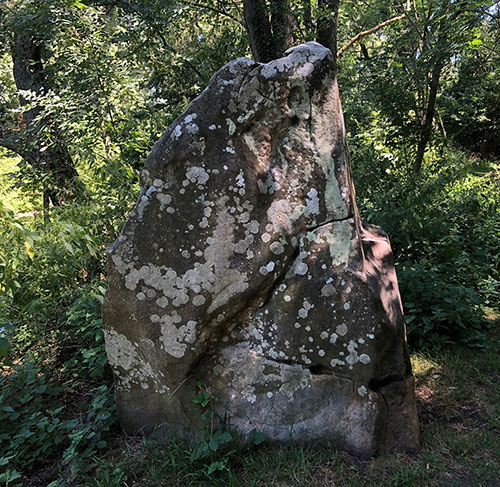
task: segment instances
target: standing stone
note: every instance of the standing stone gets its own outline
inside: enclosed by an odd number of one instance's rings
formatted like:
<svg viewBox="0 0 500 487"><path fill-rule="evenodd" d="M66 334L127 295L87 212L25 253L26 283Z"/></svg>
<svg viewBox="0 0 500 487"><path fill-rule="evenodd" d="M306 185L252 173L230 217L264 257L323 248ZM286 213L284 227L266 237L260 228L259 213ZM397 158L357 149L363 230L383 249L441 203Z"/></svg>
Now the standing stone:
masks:
<svg viewBox="0 0 500 487"><path fill-rule="evenodd" d="M199 439L202 430L201 407L193 402L199 381L207 388L215 411L245 435L255 429L264 432L269 441L331 444L364 457L386 450L409 451L418 447L418 426L413 383L406 342L402 309L389 241L380 228L360 224L356 214L341 108L330 50L311 42L286 51L286 57L261 65L243 57L227 64L212 78L207 88L166 131L153 149L142 172L140 196L118 239L109 250L109 285L104 312L106 350L115 375L116 401L121 424L129 433L141 430L164 438L172 434Z"/></svg>

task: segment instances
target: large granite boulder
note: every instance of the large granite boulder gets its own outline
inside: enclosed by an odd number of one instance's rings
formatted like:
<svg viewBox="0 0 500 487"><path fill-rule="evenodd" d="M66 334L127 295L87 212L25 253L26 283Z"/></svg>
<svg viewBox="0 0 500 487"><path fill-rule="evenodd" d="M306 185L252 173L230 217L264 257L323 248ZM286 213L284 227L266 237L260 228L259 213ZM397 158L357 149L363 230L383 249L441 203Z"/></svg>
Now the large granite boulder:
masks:
<svg viewBox="0 0 500 487"><path fill-rule="evenodd" d="M167 130L155 146L141 174L141 191L136 205L109 254L109 285L104 312L106 350L115 375L117 407L121 424L129 432L141 430L163 437L173 434L197 439L202 432L201 407L193 402L200 380L208 390L216 413L228 419L244 436L256 428L272 441L332 444L362 457L389 450L406 451L416 449L419 440L413 381L405 338L405 327L389 241L380 228L362 225L356 215L340 101L330 51L315 43L307 43L286 51L286 57L261 65L243 57L227 64L211 80L207 88Z"/></svg>

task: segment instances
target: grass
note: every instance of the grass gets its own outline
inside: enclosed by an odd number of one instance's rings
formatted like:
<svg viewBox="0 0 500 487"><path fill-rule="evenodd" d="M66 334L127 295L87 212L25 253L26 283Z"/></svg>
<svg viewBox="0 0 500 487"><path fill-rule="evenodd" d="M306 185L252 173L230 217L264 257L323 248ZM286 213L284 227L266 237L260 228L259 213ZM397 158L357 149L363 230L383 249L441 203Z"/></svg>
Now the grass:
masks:
<svg viewBox="0 0 500 487"><path fill-rule="evenodd" d="M180 443L161 444L139 438L117 437L114 442L122 446L107 451L75 485L101 487L121 486L128 487L219 486L266 487L342 487L380 486L401 487L423 486L430 487L500 487L500 358L496 333L485 352L459 347L437 353L418 353L413 355L412 362L416 379L417 397L422 430L422 448L419 454L411 456L402 454L383 455L368 461L362 461L332 448L311 448L262 446L245 453L237 453L231 457L228 470L210 476L202 473L199 467L189 462L189 451Z"/></svg>

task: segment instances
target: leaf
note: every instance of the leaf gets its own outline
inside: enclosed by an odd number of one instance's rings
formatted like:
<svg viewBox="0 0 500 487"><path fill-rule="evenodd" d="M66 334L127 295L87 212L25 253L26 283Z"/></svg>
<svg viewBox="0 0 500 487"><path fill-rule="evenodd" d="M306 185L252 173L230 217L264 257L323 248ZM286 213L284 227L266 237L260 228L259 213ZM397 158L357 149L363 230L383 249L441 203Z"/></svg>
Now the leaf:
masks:
<svg viewBox="0 0 500 487"><path fill-rule="evenodd" d="M211 438L208 443L209 447L212 451L216 451L217 450L219 445L217 441L213 438Z"/></svg>
<svg viewBox="0 0 500 487"><path fill-rule="evenodd" d="M23 233L26 232L25 228L20 224L16 222L12 222L12 225L22 231Z"/></svg>
<svg viewBox="0 0 500 487"><path fill-rule="evenodd" d="M210 451L208 443L204 441L194 448L191 454L190 459L191 463L195 462L197 460L206 456Z"/></svg>
<svg viewBox="0 0 500 487"><path fill-rule="evenodd" d="M6 480L8 481L7 486L8 484L8 483L21 477L21 474L15 470L12 471L8 470L6 472Z"/></svg>
<svg viewBox="0 0 500 487"><path fill-rule="evenodd" d="M216 471L217 470L223 470L225 467L225 462L223 461L214 461L216 462L212 462L208 469L207 474L210 475Z"/></svg>
<svg viewBox="0 0 500 487"><path fill-rule="evenodd" d="M192 401L196 404L200 404L202 407L206 407L209 404L210 400L210 396L207 391L203 391L198 394L198 395L194 397Z"/></svg>
<svg viewBox="0 0 500 487"><path fill-rule="evenodd" d="M231 442L233 438L232 435L228 432L221 432L219 431L214 434L214 437L218 443L223 444Z"/></svg>
<svg viewBox="0 0 500 487"><path fill-rule="evenodd" d="M26 240L24 243L27 255L29 256L32 261L34 257L34 253L32 245Z"/></svg>
<svg viewBox="0 0 500 487"><path fill-rule="evenodd" d="M249 442L250 443L254 445L258 445L265 441L266 437L264 433L259 431L255 429L254 429L250 432L248 440Z"/></svg>
<svg viewBox="0 0 500 487"><path fill-rule="evenodd" d="M47 385L42 385L34 389L33 393L36 394L43 394L47 389Z"/></svg>

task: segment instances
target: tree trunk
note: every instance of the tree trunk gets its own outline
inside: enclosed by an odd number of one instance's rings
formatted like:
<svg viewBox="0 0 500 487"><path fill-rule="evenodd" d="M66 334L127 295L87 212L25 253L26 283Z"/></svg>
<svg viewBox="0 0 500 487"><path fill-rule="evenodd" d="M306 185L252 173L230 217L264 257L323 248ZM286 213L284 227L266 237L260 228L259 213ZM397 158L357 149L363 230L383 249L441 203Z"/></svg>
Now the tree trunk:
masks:
<svg viewBox="0 0 500 487"><path fill-rule="evenodd" d="M293 28L294 20L291 14L288 0L272 0L271 5L271 24L275 47L277 55L280 56L289 48L293 45L294 41L293 32Z"/></svg>
<svg viewBox="0 0 500 487"><path fill-rule="evenodd" d="M318 0L318 5L321 11L317 23L317 41L324 46L330 49L335 59L337 58L337 41L338 19L339 0Z"/></svg>
<svg viewBox="0 0 500 487"><path fill-rule="evenodd" d="M432 70L431 80L429 88L429 95L425 114L421 122L421 133L417 149L417 153L414 162L414 172L419 173L420 172L426 148L432 136L432 128L435 111L436 100L439 84L440 77L444 64L439 60L434 66Z"/></svg>
<svg viewBox="0 0 500 487"><path fill-rule="evenodd" d="M274 39L271 30L271 26L265 2L264 0L243 0L245 24L249 37L250 45L255 61L266 63L277 58L277 51Z"/></svg>
<svg viewBox="0 0 500 487"><path fill-rule="evenodd" d="M54 122L48 119L40 119L43 107L35 105L23 111L22 118L23 126L23 138L16 151L36 169L49 175L49 181L44 191L44 203L50 202L56 206L61 206L68 195L74 195L78 176L74 163L65 144L57 138L57 132ZM38 95L43 93L45 78L41 55L41 47L32 36L20 34L15 40L12 50L14 79L18 90L29 91ZM43 151L37 136L43 130L49 132L51 137L56 141ZM27 107L29 102L21 92L19 99L20 107Z"/></svg>

